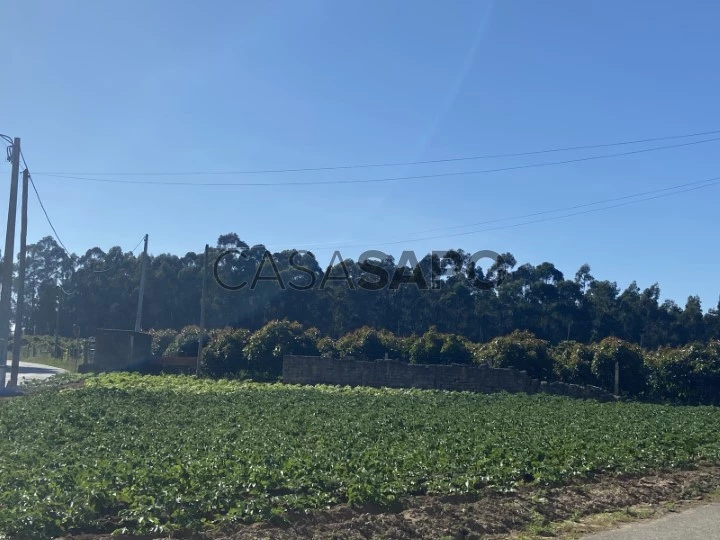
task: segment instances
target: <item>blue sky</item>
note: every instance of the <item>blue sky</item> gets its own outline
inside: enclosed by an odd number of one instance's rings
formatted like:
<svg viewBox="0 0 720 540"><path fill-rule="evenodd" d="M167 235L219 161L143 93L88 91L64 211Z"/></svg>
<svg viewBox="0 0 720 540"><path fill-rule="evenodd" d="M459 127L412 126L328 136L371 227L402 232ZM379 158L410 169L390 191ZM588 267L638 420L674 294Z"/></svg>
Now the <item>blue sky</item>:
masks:
<svg viewBox="0 0 720 540"><path fill-rule="evenodd" d="M40 173L89 173L96 178L168 181L258 181L354 180L494 168L630 150L653 145L432 165L236 176L156 177L99 175L108 172L178 172L292 168L437 159L612 142L720 129L720 103L717 99L720 4L704 1L391 1L304 1L119 2L30 0L13 5L14 15L0 18L0 37L3 41L0 133L21 137L26 158L48 212L67 248L79 254L92 246L133 248L145 232L150 234L150 253L198 251L231 230L250 244L263 243L272 249L312 249L324 266L337 247L344 258L357 258L366 246L399 256L404 249L422 252L451 248L513 252L519 263L551 261L569 277L586 261L597 278L615 280L623 288L636 279L641 289L659 281L663 297L683 305L689 295L700 294L705 309L718 305L718 186L584 215L483 232L522 221L417 233L556 209L720 176L720 141L611 159L504 172L385 183L302 186L166 186L97 183L51 177ZM51 232L32 196L28 241L33 242ZM0 189L0 208L7 209L7 187ZM422 239L476 231L462 236ZM9 176L9 163L0 172Z"/></svg>

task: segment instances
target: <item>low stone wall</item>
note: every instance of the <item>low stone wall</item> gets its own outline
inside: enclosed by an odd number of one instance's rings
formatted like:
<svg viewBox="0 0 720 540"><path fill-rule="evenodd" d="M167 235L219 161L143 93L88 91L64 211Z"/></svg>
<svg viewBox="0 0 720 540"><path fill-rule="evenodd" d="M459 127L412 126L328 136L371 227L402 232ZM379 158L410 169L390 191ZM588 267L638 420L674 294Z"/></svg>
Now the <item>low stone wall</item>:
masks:
<svg viewBox="0 0 720 540"><path fill-rule="evenodd" d="M284 356L282 377L283 383L308 385L321 384L347 386L356 386L433 389L489 393L502 391L532 393L541 392L587 399L595 399L605 401L615 400L612 395L601 388L575 385L558 382L547 383L533 379L524 371L458 364L448 365L408 364L394 360L360 361L347 358L336 359L313 356Z"/></svg>

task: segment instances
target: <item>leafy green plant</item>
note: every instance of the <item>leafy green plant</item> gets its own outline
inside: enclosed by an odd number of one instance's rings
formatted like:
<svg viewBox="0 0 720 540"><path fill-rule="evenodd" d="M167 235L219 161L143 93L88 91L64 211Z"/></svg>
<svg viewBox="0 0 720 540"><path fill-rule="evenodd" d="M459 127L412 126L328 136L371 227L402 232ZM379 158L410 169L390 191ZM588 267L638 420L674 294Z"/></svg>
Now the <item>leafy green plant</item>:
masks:
<svg viewBox="0 0 720 540"><path fill-rule="evenodd" d="M251 334L248 330L228 328L212 332L211 337L207 345L203 350L201 365L203 373L213 376L232 376L237 375L244 370L248 370L248 361L243 349L248 343Z"/></svg>
<svg viewBox="0 0 720 540"><path fill-rule="evenodd" d="M583 385L597 385L597 380L592 372L593 350L589 347L583 344L572 341L564 341L555 346L550 348L549 353L553 361L553 372L558 379L564 382Z"/></svg>
<svg viewBox="0 0 720 540"><path fill-rule="evenodd" d="M495 368L513 368L525 371L534 378L547 379L552 376L553 362L548 350L548 342L538 338L526 331L515 331L508 335L497 338L482 346L477 350L475 360L480 363L488 362Z"/></svg>
<svg viewBox="0 0 720 540"><path fill-rule="evenodd" d="M153 356L164 356L168 348L176 338L179 332L169 329L164 330L152 330L149 332L152 336L151 352Z"/></svg>
<svg viewBox="0 0 720 540"><path fill-rule="evenodd" d="M249 370L269 374L275 377L279 376L282 370L282 364L283 356L292 354L299 355L318 355L317 347L311 336L305 333L299 323L284 320L270 322L250 336L244 349L244 353L248 361Z"/></svg>
<svg viewBox="0 0 720 540"><path fill-rule="evenodd" d="M197 326L187 326L181 330L167 347L165 354L167 356L183 356L190 357L197 356L200 336L200 328ZM206 347L210 337L208 331L204 331L202 336L203 338L203 346Z"/></svg>
<svg viewBox="0 0 720 540"><path fill-rule="evenodd" d="M439 333L435 327L431 327L428 331L414 341L410 348L410 362L416 364L435 364L468 363L472 362L472 353L467 342L455 334L445 334Z"/></svg>
<svg viewBox="0 0 720 540"><path fill-rule="evenodd" d="M615 364L618 363L621 393L637 396L642 394L647 389L647 373L641 349L635 345L616 338L607 338L592 346L593 356L591 370L601 386L608 390L614 390Z"/></svg>
<svg viewBox="0 0 720 540"><path fill-rule="evenodd" d="M464 494L486 489L509 491L531 479L542 487L603 473L639 473L651 469L720 462L720 409L633 403L601 403L547 395L499 394L487 395L457 392L317 386L307 387L178 376L142 376L125 372L85 377L83 388L47 390L1 403L0 426L0 533L15 538L52 538L73 532L163 534L209 529L224 523L282 519L287 513L339 504L390 504L402 497L415 494Z"/></svg>

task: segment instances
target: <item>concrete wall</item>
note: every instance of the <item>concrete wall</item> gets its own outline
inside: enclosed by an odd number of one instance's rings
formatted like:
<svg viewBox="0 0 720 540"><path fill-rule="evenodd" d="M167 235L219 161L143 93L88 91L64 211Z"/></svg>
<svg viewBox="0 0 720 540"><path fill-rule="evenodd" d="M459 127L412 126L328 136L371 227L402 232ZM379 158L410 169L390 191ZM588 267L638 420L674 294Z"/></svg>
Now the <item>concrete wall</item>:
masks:
<svg viewBox="0 0 720 540"><path fill-rule="evenodd" d="M319 384L350 386L435 389L489 393L503 391L533 393L541 392L583 398L596 399L605 401L615 399L610 393L596 387L574 385L557 382L546 383L533 379L523 371L466 365L413 365L393 360L379 360L372 362L360 361L347 358L335 359L311 356L284 356L282 377L283 383L308 385Z"/></svg>

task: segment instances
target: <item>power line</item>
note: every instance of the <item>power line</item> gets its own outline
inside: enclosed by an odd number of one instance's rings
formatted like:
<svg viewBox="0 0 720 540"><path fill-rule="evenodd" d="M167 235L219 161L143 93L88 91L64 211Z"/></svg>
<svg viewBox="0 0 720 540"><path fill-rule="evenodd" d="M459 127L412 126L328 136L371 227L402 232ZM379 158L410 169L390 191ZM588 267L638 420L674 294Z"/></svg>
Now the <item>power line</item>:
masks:
<svg viewBox="0 0 720 540"><path fill-rule="evenodd" d="M60 238L46 210L35 184L31 174L28 171L28 176L31 184L35 193L37 199L49 225L54 233L56 239L60 245L63 249L68 258L72 260L72 258L68 250ZM22 149L20 153L24 166L27 171L29 168L24 157Z"/></svg>
<svg viewBox="0 0 720 540"><path fill-rule="evenodd" d="M120 268L120 266L116 266L102 270L89 270L93 273L105 273ZM142 244L144 240L144 236L143 236L140 241L130 252L130 253L134 254L138 247Z"/></svg>
<svg viewBox="0 0 720 540"><path fill-rule="evenodd" d="M601 200L552 210L548 210L519 216L495 219L463 225L443 227L418 231L414 234L420 234L437 231L459 229L510 220L521 219L581 208L625 200L652 194L670 191L685 187L708 183L712 182L716 180L720 180L720 176L710 179L686 183L659 189L646 191L620 197Z"/></svg>
<svg viewBox="0 0 720 540"><path fill-rule="evenodd" d="M135 247L132 249L130 253L134 254L134 253L137 249L143 242L144 240L144 236L143 236Z"/></svg>
<svg viewBox="0 0 720 540"><path fill-rule="evenodd" d="M696 145L720 140L720 136L698 141L654 147L624 152L598 155L559 161L511 166L491 169L406 176L371 179L314 181L246 182L214 182L210 183L183 181L171 181L167 182L148 180L128 180L97 178L52 174L45 174L45 176L66 179L93 182L123 184L214 187L223 186L294 186L380 183L410 180L419 180L435 178L466 176L525 169L553 166L618 157Z"/></svg>
<svg viewBox="0 0 720 540"><path fill-rule="evenodd" d="M381 241L374 244L350 244L333 246L326 244L309 244L308 247L324 247L336 249L363 248L369 248L378 246L395 245L420 241L442 239L475 234L479 233L512 228L543 222L550 221L612 209L619 207L657 199L706 188L720 184L720 176L704 180L681 184L665 188L643 192L616 198L581 204L563 208L538 212L516 216L491 220L474 224L475 225L485 224L529 218L550 213L561 212L601 204L620 201L652 194L661 193L654 196L572 213L559 216L555 216L513 224L451 234L430 236L385 242ZM473 225L464 225L463 227L468 227ZM664 193L672 190L676 190L669 193Z"/></svg>
<svg viewBox="0 0 720 540"><path fill-rule="evenodd" d="M439 239L451 237L463 236L485 232L514 228L522 226L572 217L616 208L629 205L648 201L696 190L720 184L720 177L717 181L711 183L682 190L676 192L663 194L604 207L586 210L560 216L556 216L529 221L516 224L494 227L473 231L417 239L388 242L381 242L376 245L393 245L403 243L408 243L413 241ZM356 247L370 247L369 246L344 246L349 248Z"/></svg>
<svg viewBox="0 0 720 540"><path fill-rule="evenodd" d="M551 153L612 147L695 137L720 134L720 130L695 133L598 144L564 147L521 152L491 154L418 161L414 161L343 165L295 168L223 171L173 172L68 172L64 173L52 172L38 172L37 175L43 175L61 177L78 175L83 176L195 176L269 174L296 172L325 171L352 169L375 168L422 165L513 157L519 157Z"/></svg>
<svg viewBox="0 0 720 540"><path fill-rule="evenodd" d="M116 270L121 267L117 266L113 266L112 268L107 268L104 270L90 270L92 273L97 274L105 274L103 273L108 272L111 270ZM132 250L130 253L135 254L135 250L140 247L140 243L141 245L145 239L145 238L144 234L143 236L137 244Z"/></svg>
<svg viewBox="0 0 720 540"><path fill-rule="evenodd" d="M64 244L60 238L58 233L51 220L40 197L39 193L35 185L31 174L28 171L28 177L32 186L45 217L53 232L57 241L63 249L67 257L72 260L72 257ZM20 156L27 171L29 168L23 154L21 150ZM114 269L116 267L98 271L93 270L94 273L103 273ZM144 236L130 253L134 253L143 241ZM75 293L68 293L63 290L64 294L70 295Z"/></svg>

